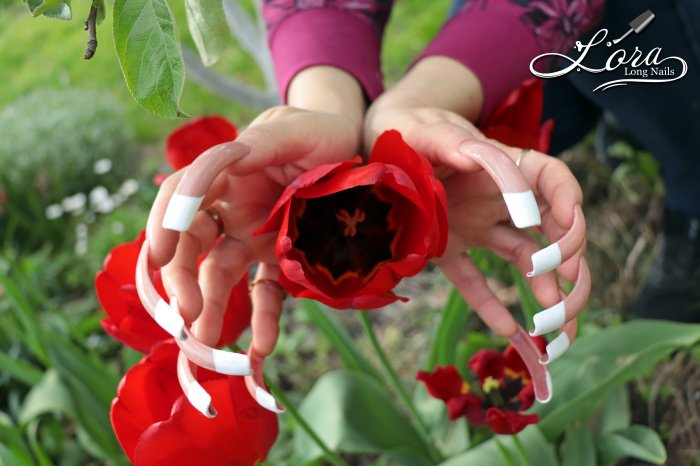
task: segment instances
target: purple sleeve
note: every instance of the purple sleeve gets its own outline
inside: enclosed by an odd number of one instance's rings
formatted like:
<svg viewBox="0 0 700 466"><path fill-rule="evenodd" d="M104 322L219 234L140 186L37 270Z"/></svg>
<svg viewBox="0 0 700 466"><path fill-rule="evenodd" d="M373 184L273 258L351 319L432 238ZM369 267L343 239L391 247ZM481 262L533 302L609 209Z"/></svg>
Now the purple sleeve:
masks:
<svg viewBox="0 0 700 466"><path fill-rule="evenodd" d="M468 0L460 12L447 22L437 36L428 46L419 59L436 55L450 57L462 63L475 73L483 87L484 101L480 121L486 121L502 100L515 88L531 76L529 69L530 61L537 55L547 52L566 52L575 41L597 22L602 11L604 0Z"/></svg>
<svg viewBox="0 0 700 466"><path fill-rule="evenodd" d="M392 0L263 0L263 15L268 27L268 39L282 100L286 101L287 90L291 80L300 71L313 65L329 65L342 69L356 78L371 101L383 91L380 67L380 47L383 30L391 8Z"/></svg>

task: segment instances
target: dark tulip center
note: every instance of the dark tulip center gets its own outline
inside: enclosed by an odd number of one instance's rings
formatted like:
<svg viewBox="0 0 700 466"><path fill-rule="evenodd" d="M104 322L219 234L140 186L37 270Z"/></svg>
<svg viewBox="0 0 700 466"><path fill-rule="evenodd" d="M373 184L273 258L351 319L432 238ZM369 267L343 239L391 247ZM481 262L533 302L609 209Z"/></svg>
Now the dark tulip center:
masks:
<svg viewBox="0 0 700 466"><path fill-rule="evenodd" d="M291 220L294 224L291 228L293 244L295 249L301 253L308 266L327 273L335 282L349 273L367 279L372 276L379 265L393 258L392 244L396 236L396 230L390 218L390 214L395 205L386 189L378 186L360 186L322 197L307 199L295 199L293 209L296 214Z"/></svg>

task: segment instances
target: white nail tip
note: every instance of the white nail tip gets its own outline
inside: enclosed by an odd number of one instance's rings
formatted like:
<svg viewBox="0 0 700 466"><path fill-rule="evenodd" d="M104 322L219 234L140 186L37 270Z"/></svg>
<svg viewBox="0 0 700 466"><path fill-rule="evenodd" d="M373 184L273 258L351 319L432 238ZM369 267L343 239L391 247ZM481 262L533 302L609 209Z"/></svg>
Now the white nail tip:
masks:
<svg viewBox="0 0 700 466"><path fill-rule="evenodd" d="M543 404L545 404L551 401L553 394L553 386L551 376L548 371L547 373L546 371L546 382L548 389L549 396L545 399L541 399L537 398L537 401Z"/></svg>
<svg viewBox="0 0 700 466"><path fill-rule="evenodd" d="M558 243L554 243L533 254L531 258L533 266L533 270L526 275L529 277L534 277L547 272L554 270L561 265L561 250Z"/></svg>
<svg viewBox="0 0 700 466"><path fill-rule="evenodd" d="M533 316L533 320L535 327L530 333L530 335L535 336L550 332L559 328L565 323L566 307L565 302L562 301L554 306L540 312Z"/></svg>
<svg viewBox="0 0 700 466"><path fill-rule="evenodd" d="M216 412L211 405L211 397L198 382L192 381L188 387L187 398L194 408L207 417L212 418L216 416Z"/></svg>
<svg viewBox="0 0 700 466"><path fill-rule="evenodd" d="M215 371L222 374L240 376L246 376L253 375L248 355L215 349L212 352L213 365Z"/></svg>
<svg viewBox="0 0 700 466"><path fill-rule="evenodd" d="M255 389L256 400L259 405L270 411L277 413L283 413L285 409L279 409L275 400L273 396L257 385Z"/></svg>
<svg viewBox="0 0 700 466"><path fill-rule="evenodd" d="M503 197L512 220L516 227L523 228L540 225L541 219L536 199L532 190L525 191L527 192L511 193L503 193Z"/></svg>
<svg viewBox="0 0 700 466"><path fill-rule="evenodd" d="M563 332L553 340L546 346L546 350L548 357L544 364L548 364L557 359L566 352L570 345L570 341L568 335L564 332Z"/></svg>
<svg viewBox="0 0 700 466"><path fill-rule="evenodd" d="M204 197L197 197L178 194L173 194L168 204L162 223L163 228L183 232L188 230L191 225Z"/></svg>
<svg viewBox="0 0 700 466"><path fill-rule="evenodd" d="M154 315L154 319L158 325L164 329L168 333L177 339L182 339L184 332L185 323L183 317L174 309L177 309L177 302L173 297L173 305L172 307L162 299L159 299L155 308Z"/></svg>

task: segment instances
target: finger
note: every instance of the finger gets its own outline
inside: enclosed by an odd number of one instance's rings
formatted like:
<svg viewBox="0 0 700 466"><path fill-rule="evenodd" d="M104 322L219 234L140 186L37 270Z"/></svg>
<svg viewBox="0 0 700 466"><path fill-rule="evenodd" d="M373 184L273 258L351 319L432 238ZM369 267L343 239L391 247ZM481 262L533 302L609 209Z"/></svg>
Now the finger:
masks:
<svg viewBox="0 0 700 466"><path fill-rule="evenodd" d="M527 276L537 299L543 307L550 307L559 301L559 287L554 273L545 273L532 277L527 273L531 268L531 258L537 253L539 246L536 241L525 233L504 225L497 225L491 229L486 246L503 259L516 265L522 276Z"/></svg>
<svg viewBox="0 0 700 466"><path fill-rule="evenodd" d="M212 184L219 174L227 167L242 159L250 152L250 148L238 142L229 142L212 147L196 158L192 164L185 169L183 174L180 178L175 189L165 202L167 206L162 216L154 215L154 224L161 225L163 229L183 232L189 229L193 220Z"/></svg>
<svg viewBox="0 0 700 466"><path fill-rule="evenodd" d="M537 202L528 182L510 157L499 148L487 142L475 139L472 133L466 129L450 123L441 123L418 128L407 139L408 144L435 163L441 164L462 172L472 172L482 168L487 171L502 193L507 209L514 224L520 229L541 224Z"/></svg>
<svg viewBox="0 0 700 466"><path fill-rule="evenodd" d="M251 287L251 296L253 307L252 322L251 322L253 337L251 344L257 354L265 358L274 350L279 334L279 324L285 292L278 283L280 268L276 265L260 263L256 274L256 278Z"/></svg>
<svg viewBox="0 0 700 466"><path fill-rule="evenodd" d="M220 338L225 314L232 288L239 282L246 272L251 259L249 251L242 242L234 238L224 236L211 250L200 266L200 283L204 304L202 312L197 322L197 336L204 344L215 345Z"/></svg>
<svg viewBox="0 0 700 466"><path fill-rule="evenodd" d="M533 317L535 328L529 332L534 336L550 332L559 328L576 317L585 304L590 293L591 283L590 271L584 257L580 257L578 275L576 282L572 291L566 298L555 305L538 313Z"/></svg>
<svg viewBox="0 0 700 466"><path fill-rule="evenodd" d="M188 323L194 321L200 314L202 307L202 296L198 282L198 257L211 248L217 236L217 227L211 217L205 211L199 211L195 217L192 227L187 231L181 234L177 245L175 254L171 261L161 269L162 276L164 285L169 296L176 296L183 316Z"/></svg>

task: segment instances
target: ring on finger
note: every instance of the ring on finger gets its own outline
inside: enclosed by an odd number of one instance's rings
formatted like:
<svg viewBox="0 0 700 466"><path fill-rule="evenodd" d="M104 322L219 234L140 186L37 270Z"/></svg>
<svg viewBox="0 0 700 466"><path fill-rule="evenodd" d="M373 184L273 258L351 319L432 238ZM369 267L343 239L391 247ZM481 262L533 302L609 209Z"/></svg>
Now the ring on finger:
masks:
<svg viewBox="0 0 700 466"><path fill-rule="evenodd" d="M521 164L522 160L526 154L530 152L532 150L529 148L523 148L525 149L521 149L521 150L517 157L515 161L515 165L519 168Z"/></svg>
<svg viewBox="0 0 700 466"><path fill-rule="evenodd" d="M278 281L270 279L264 278L256 278L250 282L249 287L249 293L252 293L255 286L260 285L265 285L273 287L279 294L283 301L287 297L288 293L281 285Z"/></svg>
<svg viewBox="0 0 700 466"><path fill-rule="evenodd" d="M213 221L217 228L217 237L222 235L225 231L224 224L223 220L219 212L212 206L211 206L203 210Z"/></svg>

